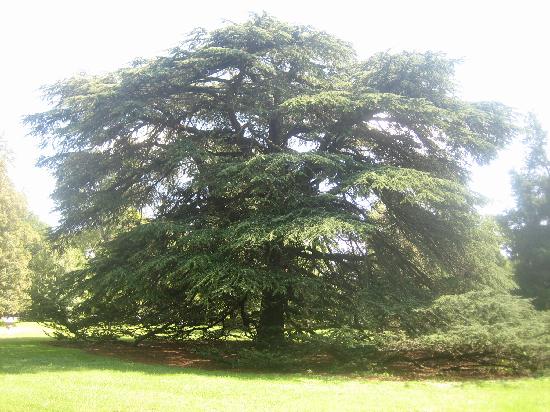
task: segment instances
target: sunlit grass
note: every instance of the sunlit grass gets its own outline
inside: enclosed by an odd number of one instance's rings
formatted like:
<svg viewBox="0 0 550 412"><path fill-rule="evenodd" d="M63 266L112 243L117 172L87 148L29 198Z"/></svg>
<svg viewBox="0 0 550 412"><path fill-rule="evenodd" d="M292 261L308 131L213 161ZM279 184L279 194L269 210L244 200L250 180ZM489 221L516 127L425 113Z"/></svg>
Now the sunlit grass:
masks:
<svg viewBox="0 0 550 412"><path fill-rule="evenodd" d="M11 338L15 337L19 338L28 337L47 337L46 333L50 330L36 323L28 322L19 322L13 327L0 327L0 339L5 338Z"/></svg>
<svg viewBox="0 0 550 412"><path fill-rule="evenodd" d="M147 365L89 354L80 350L48 345L48 339L36 324L21 324L10 330L0 329L0 411L153 411L206 410L240 411L247 410L310 411L359 410L380 411L550 411L550 378L495 381L403 381L355 379L342 377L295 374L277 374L243 373Z"/></svg>

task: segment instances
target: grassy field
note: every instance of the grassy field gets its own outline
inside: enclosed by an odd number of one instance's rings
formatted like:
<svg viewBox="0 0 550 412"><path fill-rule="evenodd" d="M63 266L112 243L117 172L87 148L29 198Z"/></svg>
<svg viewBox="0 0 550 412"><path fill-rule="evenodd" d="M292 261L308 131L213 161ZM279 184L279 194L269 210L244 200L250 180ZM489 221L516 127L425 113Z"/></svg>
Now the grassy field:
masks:
<svg viewBox="0 0 550 412"><path fill-rule="evenodd" d="M291 374L237 373L141 364L87 353L80 350L57 347L48 344L48 340L34 324L21 324L10 330L0 327L0 411L174 411L179 410L214 411L218 410L229 411L332 411L336 410L389 411L550 411L550 378L524 379L497 381L400 381Z"/></svg>

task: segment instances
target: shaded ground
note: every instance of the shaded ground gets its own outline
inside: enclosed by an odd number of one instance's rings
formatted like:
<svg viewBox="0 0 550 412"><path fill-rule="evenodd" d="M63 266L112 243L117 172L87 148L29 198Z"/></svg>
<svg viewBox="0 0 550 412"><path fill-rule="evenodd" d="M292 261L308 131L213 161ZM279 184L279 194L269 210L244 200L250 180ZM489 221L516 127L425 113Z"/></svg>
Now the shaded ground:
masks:
<svg viewBox="0 0 550 412"><path fill-rule="evenodd" d="M420 352L396 353L386 353L376 352L356 359L334 355L326 351L313 351L299 347L289 347L284 352L278 353L255 350L249 342L191 342L175 343L158 341L143 343L136 346L128 342L86 343L78 343L54 341L52 345L82 349L89 353L147 364L154 364L185 368L189 367L209 370L263 372L269 371L301 373L330 374L367 377L371 379L425 379L440 378L452 380L510 378L531 375L530 371L516 368L511 360L479 355L459 358L444 354Z"/></svg>
<svg viewBox="0 0 550 412"><path fill-rule="evenodd" d="M203 369L222 369L223 363L199 354L193 351L174 344L158 342L149 344L141 344L138 346L122 342L116 343L101 343L93 344L61 342L56 341L50 343L56 346L77 348L85 350L86 352L104 356L112 356L121 359L148 364L157 364L169 366L186 367L195 367Z"/></svg>

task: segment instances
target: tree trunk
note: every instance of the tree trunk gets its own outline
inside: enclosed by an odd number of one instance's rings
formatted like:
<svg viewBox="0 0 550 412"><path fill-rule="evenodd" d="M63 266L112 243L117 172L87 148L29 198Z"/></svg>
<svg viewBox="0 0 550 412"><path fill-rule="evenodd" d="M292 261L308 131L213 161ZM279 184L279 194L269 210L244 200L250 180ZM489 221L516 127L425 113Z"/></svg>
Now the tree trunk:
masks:
<svg viewBox="0 0 550 412"><path fill-rule="evenodd" d="M284 315L287 298L285 294L275 293L271 290L263 291L260 316L257 332L257 343L263 346L280 346L284 341Z"/></svg>

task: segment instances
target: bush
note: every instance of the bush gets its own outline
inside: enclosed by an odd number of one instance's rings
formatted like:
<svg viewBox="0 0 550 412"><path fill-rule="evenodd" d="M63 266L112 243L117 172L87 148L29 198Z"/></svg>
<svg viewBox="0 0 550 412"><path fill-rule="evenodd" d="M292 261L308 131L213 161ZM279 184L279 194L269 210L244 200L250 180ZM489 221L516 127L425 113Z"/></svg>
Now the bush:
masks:
<svg viewBox="0 0 550 412"><path fill-rule="evenodd" d="M380 340L381 348L392 351L424 351L436 354L446 354L453 357L485 357L506 361L535 370L548 367L550 360L550 311L543 312L534 310L529 300L506 293L498 293L491 291L477 291L458 295L442 296L429 307L416 311L417 325L416 332L409 335Z"/></svg>

